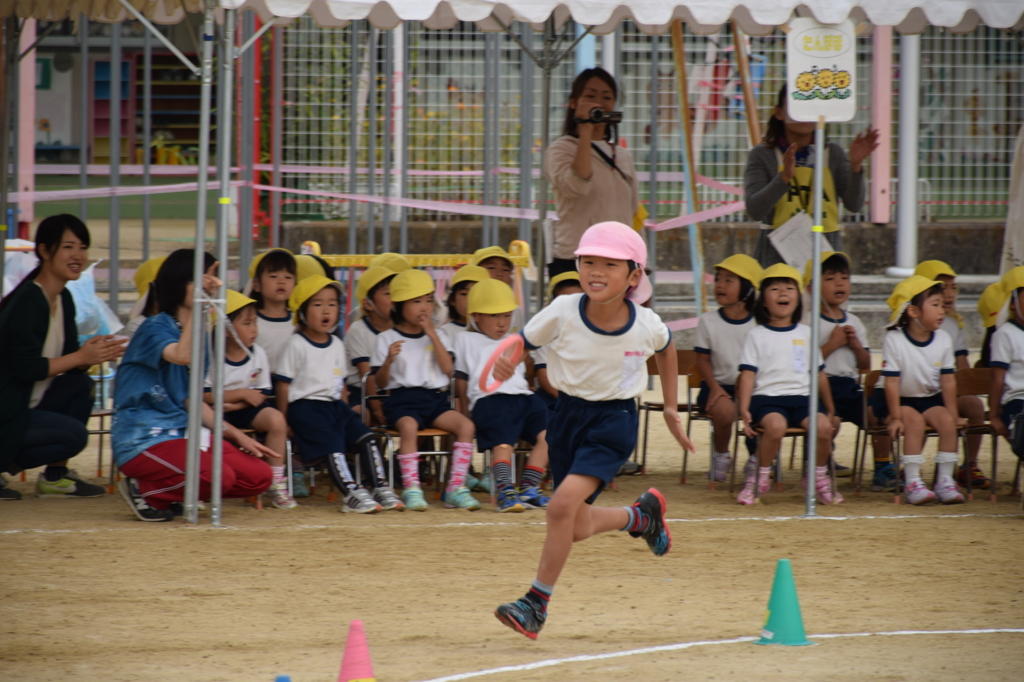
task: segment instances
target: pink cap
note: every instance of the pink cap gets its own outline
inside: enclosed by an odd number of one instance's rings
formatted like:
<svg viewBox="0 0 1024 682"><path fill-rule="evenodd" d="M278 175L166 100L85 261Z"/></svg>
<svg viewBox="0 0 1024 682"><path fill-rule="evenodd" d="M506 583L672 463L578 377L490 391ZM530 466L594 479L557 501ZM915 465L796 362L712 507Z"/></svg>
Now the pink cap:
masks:
<svg viewBox="0 0 1024 682"><path fill-rule="evenodd" d="M619 260L627 260L636 262L641 270L641 279L638 285L628 292L627 298L639 304L651 299L652 287L645 271L647 260L647 245L637 232L623 223L611 221L596 224L587 229L580 241L579 246L575 252L575 256L596 256Z"/></svg>

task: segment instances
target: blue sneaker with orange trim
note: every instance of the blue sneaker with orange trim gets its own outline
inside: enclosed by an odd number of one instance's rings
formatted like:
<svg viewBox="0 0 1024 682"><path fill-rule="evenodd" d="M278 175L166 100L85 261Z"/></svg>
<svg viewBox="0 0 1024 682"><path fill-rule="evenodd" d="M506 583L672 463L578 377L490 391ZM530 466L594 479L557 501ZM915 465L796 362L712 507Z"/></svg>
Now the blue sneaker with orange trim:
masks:
<svg viewBox="0 0 1024 682"><path fill-rule="evenodd" d="M546 620L546 614L539 605L528 599L522 598L514 602L507 603L497 607L494 614L504 625L535 641Z"/></svg>
<svg viewBox="0 0 1024 682"><path fill-rule="evenodd" d="M667 505L663 496L656 488L651 488L640 496L633 506L647 519L647 524L643 531L631 531L630 536L635 537L642 537L656 556L662 556L668 553L672 546L671 535L666 523L665 516Z"/></svg>

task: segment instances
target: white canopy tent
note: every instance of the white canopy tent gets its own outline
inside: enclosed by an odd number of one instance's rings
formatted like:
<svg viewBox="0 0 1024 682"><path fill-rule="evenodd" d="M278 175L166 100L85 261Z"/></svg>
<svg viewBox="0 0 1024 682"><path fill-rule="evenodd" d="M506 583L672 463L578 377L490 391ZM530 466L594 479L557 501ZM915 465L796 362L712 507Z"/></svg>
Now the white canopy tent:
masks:
<svg viewBox="0 0 1024 682"><path fill-rule="evenodd" d="M837 23L847 19L880 26L893 26L903 34L918 34L929 24L960 32L971 31L980 23L999 29L1024 30L1024 3L1020 0L725 0L513 0L503 3L480 0L216 0L206 3L184 0L0 0L0 18L6 18L6 66L10 68L11 56L18 57L17 47L10 49L10 36L17 33L17 19L32 18L45 21L75 20L82 14L98 22L114 23L133 18L160 24L180 23L187 12L204 12L201 64L186 63L201 76L202 96L196 246L204 244L213 67L214 22L224 23L220 52L237 58L239 51L234 46L235 17L239 10L254 10L266 23L265 29L309 13L322 26L339 26L365 18L377 28L390 29L405 21L422 21L427 28L445 29L460 21L473 22L484 31L508 31L513 21L525 22L546 33L544 55L531 55L549 78L551 68L572 49L553 54L555 31L571 20L598 34L610 33L624 19L631 18L647 34L664 34L679 20L696 33L711 33L734 19L747 34L762 36L796 16L810 16L823 23ZM198 478L203 374L192 371L189 432L190 448L186 479L185 518L197 523ZM213 352L215 410L211 517L215 526L220 524L220 480L222 393L224 340L219 334ZM192 366L204 363L203 305L221 306L226 295L223 284L216 298L208 299L197 285L193 308ZM228 206L230 202L229 163L220 164L221 196L217 224L221 282L226 281ZM0 184L0 216L6 215L8 144L0 145L0 168L4 168L4 182ZM8 132L13 96L6 87L2 131ZM223 125L218 153L228 159L231 136ZM546 79L543 136L547 142L550 84ZM201 282L203 274L201 249L196 250L194 281ZM916 88L917 74L904 74L903 87ZM542 216L547 203L543 179L540 199ZM225 95L233 85L228 66ZM221 106L230 106L231 96L225 96ZM916 110L904 118L915 122ZM231 121L229 112L221 120ZM6 236L0 227L0 240Z"/></svg>

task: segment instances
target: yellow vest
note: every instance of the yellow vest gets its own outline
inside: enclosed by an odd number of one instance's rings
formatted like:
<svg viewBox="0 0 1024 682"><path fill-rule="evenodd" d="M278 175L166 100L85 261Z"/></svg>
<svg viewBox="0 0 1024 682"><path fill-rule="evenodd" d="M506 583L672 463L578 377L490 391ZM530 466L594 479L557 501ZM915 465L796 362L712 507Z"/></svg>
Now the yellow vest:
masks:
<svg viewBox="0 0 1024 682"><path fill-rule="evenodd" d="M797 167L786 194L775 205L772 228L777 228L798 213L803 212L813 216L813 195L812 190L814 169L807 167ZM823 173L824 180L823 203L823 223L824 232L833 232L839 230L838 215L838 207L832 174L828 165L828 151L827 148L820 162L824 164ZM782 172L784 168L782 153L777 147L775 151L778 161L778 172Z"/></svg>

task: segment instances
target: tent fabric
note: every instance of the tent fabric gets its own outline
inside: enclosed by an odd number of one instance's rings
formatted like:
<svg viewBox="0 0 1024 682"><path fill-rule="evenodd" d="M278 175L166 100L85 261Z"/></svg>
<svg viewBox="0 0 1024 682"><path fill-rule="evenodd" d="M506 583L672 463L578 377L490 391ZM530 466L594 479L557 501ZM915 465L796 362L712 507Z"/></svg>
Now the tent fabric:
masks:
<svg viewBox="0 0 1024 682"><path fill-rule="evenodd" d="M402 21L422 21L430 29L452 28L457 21L475 22L481 29L495 31L515 20L531 23L537 29L552 15L559 25L571 19L601 34L612 32L623 19L632 18L644 32L654 34L665 33L675 19L681 19L696 33L715 32L732 18L750 35L765 35L794 16L811 16L824 23L836 23L851 17L857 22L893 26L905 33L920 33L928 24L960 32L972 31L979 23L990 27L1017 30L1024 29L1024 1L1012 0L511 0L504 2L473 0L215 0L220 8L255 10L265 21L277 17L291 20L309 13L323 26L341 26L353 20L367 19L378 28L392 29ZM118 22L130 17L118 0L0 0L0 18L12 15L50 21L76 17L83 12L96 22ZM186 12L202 11L202 0L129 0L132 5L155 23L178 23Z"/></svg>

